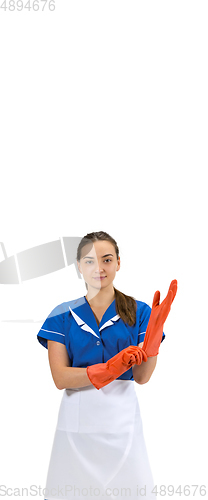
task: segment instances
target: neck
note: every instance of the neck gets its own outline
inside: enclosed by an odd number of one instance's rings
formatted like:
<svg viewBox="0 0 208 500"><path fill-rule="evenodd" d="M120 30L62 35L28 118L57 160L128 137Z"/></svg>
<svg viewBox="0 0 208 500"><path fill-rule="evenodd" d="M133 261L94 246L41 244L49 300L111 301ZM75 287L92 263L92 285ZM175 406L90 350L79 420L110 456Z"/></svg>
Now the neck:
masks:
<svg viewBox="0 0 208 500"><path fill-rule="evenodd" d="M88 289L88 291L86 297L88 301L92 305L94 305L94 307L104 307L109 304L112 303L115 298L115 293L113 285L109 286L111 287L107 287L98 291L92 288Z"/></svg>

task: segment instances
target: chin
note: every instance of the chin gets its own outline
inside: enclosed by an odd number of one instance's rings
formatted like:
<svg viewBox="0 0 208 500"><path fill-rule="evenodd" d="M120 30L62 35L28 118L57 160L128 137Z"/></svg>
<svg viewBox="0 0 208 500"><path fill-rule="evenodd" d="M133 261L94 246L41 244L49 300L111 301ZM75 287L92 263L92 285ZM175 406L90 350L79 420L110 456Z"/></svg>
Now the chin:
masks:
<svg viewBox="0 0 208 500"><path fill-rule="evenodd" d="M99 289L99 290L105 287L107 283L107 281L103 280L104 281L99 281L93 280L93 282L89 285L92 286L94 288ZM105 285L104 283L105 281Z"/></svg>

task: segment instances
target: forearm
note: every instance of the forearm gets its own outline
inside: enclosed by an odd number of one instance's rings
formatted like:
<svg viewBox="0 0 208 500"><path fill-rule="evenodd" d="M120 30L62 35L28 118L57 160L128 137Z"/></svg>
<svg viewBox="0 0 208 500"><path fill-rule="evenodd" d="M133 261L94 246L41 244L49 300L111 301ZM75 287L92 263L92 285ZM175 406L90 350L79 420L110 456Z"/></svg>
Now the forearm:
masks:
<svg viewBox="0 0 208 500"><path fill-rule="evenodd" d="M86 368L62 366L59 365L53 368L52 372L52 376L56 387L60 390L74 388L74 389L88 386L93 385L88 377ZM145 363L144 361L139 365L135 365L132 367L134 380L138 383L141 384L148 382L155 368L157 360L157 356L153 357L149 357Z"/></svg>
<svg viewBox="0 0 208 500"><path fill-rule="evenodd" d="M85 387L92 384L88 377L87 373L86 368L72 367L62 367L55 373L57 374L52 374L56 387L61 390L65 389ZM132 367L134 380L139 384L143 384L148 382L155 368L157 361L157 356L153 357L149 357L145 363L144 361L139 365L135 365Z"/></svg>
<svg viewBox="0 0 208 500"><path fill-rule="evenodd" d="M149 357L145 363L144 361L139 365L134 365L132 368L134 380L139 384L143 384L148 382L151 377L154 370L156 366L157 360L157 356L153 356L155 357Z"/></svg>
<svg viewBox="0 0 208 500"><path fill-rule="evenodd" d="M61 367L53 376L54 382L57 388L61 390L63 389L78 388L87 386L92 385L88 377L87 373L86 368L72 367Z"/></svg>

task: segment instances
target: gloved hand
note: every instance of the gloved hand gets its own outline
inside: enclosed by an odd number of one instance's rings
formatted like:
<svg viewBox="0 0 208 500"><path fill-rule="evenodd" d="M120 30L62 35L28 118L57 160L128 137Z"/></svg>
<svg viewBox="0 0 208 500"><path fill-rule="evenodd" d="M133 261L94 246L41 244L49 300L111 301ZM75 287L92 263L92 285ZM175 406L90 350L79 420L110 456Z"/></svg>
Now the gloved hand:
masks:
<svg viewBox="0 0 208 500"><path fill-rule="evenodd" d="M101 363L93 365L87 367L87 373L88 377L91 382L98 390L111 382L117 378L134 365L137 364L141 364L143 360L147 362L147 357L146 353L142 349L137 346L131 345L121 351L113 357L109 359L106 363Z"/></svg>
<svg viewBox="0 0 208 500"><path fill-rule="evenodd" d="M160 292L158 291L155 292L152 305L152 309L143 344L142 349L144 350L148 357L152 357L158 355L163 333L163 327L168 315L170 311L171 305L175 297L177 290L177 280L173 280L170 285L167 296L160 305Z"/></svg>

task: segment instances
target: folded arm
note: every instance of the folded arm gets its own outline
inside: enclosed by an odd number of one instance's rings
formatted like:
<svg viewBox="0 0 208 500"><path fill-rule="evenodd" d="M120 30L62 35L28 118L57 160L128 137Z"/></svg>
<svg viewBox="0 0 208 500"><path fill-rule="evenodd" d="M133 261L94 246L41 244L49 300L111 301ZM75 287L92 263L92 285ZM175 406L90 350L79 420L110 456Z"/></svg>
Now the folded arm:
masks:
<svg viewBox="0 0 208 500"><path fill-rule="evenodd" d="M71 367L69 357L65 345L55 341L48 340L48 355L50 367L53 379L56 386L59 390L73 388L78 388L87 386L92 385L87 375L86 368Z"/></svg>
<svg viewBox="0 0 208 500"><path fill-rule="evenodd" d="M144 357L147 359L146 355L138 350L136 346L130 346L119 353L112 358L106 363L96 364L85 368L73 367L70 366L70 360L65 345L54 341L48 340L48 354L50 367L53 379L56 386L59 390L73 388L78 388L93 385L98 389L106 385L117 378L123 373L136 363L141 364ZM136 372L136 380L139 383L145 383L140 381L144 368L137 374ZM147 364L148 360L144 363Z"/></svg>

